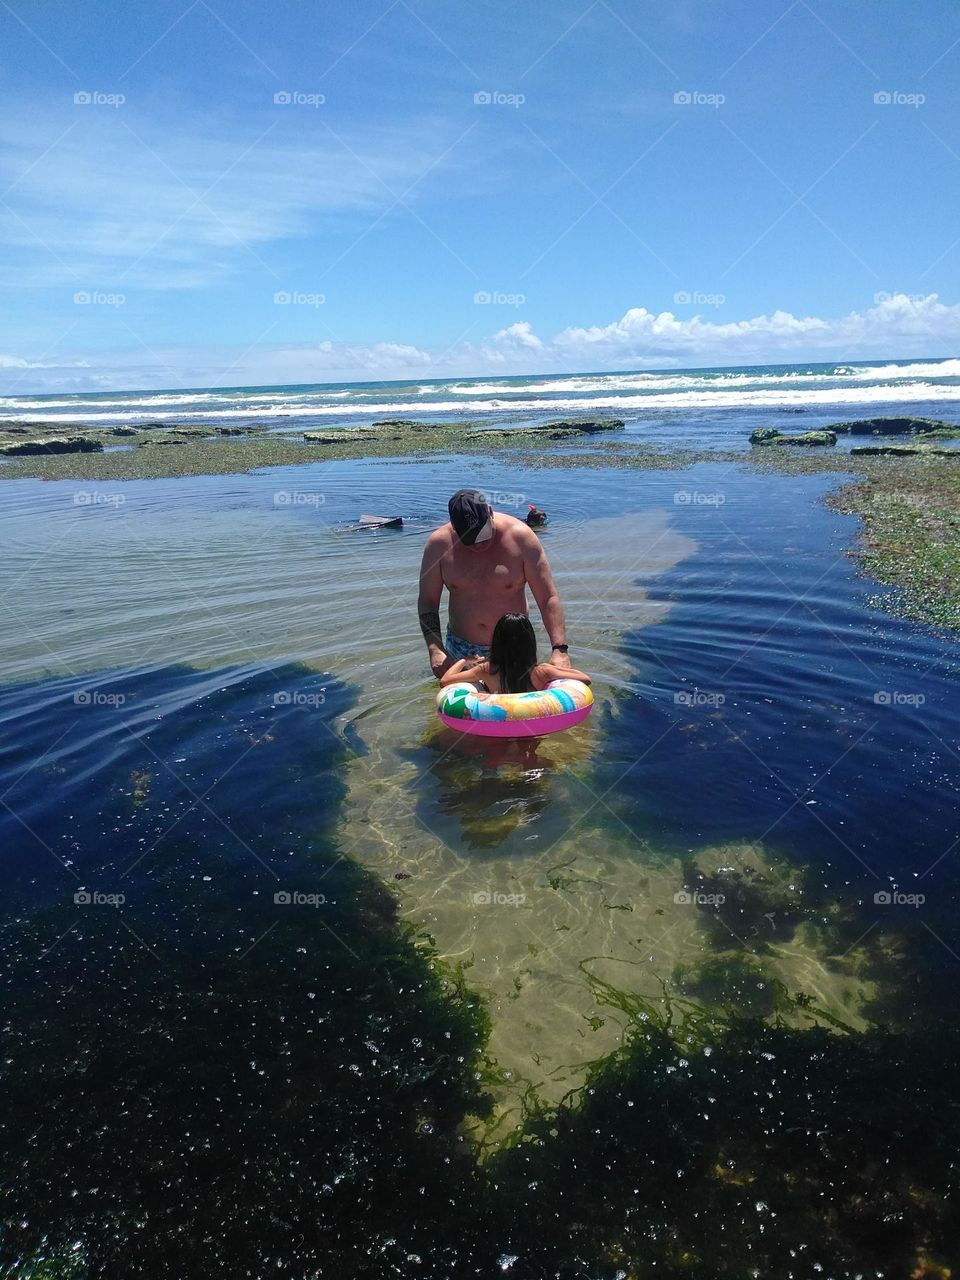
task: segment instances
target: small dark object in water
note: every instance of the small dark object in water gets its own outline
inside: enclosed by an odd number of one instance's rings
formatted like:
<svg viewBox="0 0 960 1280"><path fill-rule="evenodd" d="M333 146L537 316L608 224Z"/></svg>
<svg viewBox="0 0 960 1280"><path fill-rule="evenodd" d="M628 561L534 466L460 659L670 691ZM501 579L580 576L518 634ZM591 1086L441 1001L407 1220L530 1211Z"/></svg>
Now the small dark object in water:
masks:
<svg viewBox="0 0 960 1280"><path fill-rule="evenodd" d="M526 521L527 525L531 527L540 527L544 525L548 522L548 517L546 512L530 503Z"/></svg>
<svg viewBox="0 0 960 1280"><path fill-rule="evenodd" d="M359 518L360 527L390 528L399 528L403 527L403 518L399 516L395 517L386 517L366 514L362 514Z"/></svg>
<svg viewBox="0 0 960 1280"><path fill-rule="evenodd" d="M410 879L411 877L410 873L403 871L395 873L394 879L399 880L403 880Z"/></svg>

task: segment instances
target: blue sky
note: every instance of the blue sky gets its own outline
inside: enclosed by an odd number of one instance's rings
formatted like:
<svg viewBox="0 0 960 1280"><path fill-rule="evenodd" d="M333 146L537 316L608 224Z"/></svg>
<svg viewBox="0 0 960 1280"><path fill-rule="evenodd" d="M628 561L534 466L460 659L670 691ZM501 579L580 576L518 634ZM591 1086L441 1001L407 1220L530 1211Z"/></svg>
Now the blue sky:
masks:
<svg viewBox="0 0 960 1280"><path fill-rule="evenodd" d="M960 9L946 1L844 0L671 0L670 5L587 0L469 5L458 0L353 0L349 3L154 0L149 4L11 0L0 5L0 390L16 392L657 367L791 360L955 355L960 341Z"/></svg>

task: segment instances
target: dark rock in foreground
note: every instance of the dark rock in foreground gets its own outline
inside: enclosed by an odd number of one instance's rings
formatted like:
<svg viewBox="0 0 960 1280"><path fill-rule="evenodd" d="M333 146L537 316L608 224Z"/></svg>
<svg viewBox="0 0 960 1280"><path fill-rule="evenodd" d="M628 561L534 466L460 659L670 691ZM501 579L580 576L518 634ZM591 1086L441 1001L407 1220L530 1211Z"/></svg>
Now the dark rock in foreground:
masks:
<svg viewBox="0 0 960 1280"><path fill-rule="evenodd" d="M35 440L9 443L0 445L0 455L9 456L100 452L103 448L102 442L80 436L73 437L54 437L43 440Z"/></svg>
<svg viewBox="0 0 960 1280"><path fill-rule="evenodd" d="M779 445L810 447L835 445L837 437L833 430L812 430L804 433L794 434L786 434L774 428L765 427L754 430L750 437L750 443L756 445Z"/></svg>

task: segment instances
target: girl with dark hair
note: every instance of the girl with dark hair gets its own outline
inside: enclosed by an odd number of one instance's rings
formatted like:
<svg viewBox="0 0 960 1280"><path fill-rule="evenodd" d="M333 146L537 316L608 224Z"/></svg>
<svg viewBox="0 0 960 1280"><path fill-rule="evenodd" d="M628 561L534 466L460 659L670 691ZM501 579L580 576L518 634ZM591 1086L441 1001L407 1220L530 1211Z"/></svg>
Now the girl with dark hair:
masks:
<svg viewBox="0 0 960 1280"><path fill-rule="evenodd" d="M523 693L543 689L554 679L573 679L589 684L591 678L584 672L550 663L538 663L535 631L528 616L520 613L507 613L499 619L492 634L489 658L473 657L458 660L446 671L440 681L441 687L461 681L479 684L489 693Z"/></svg>

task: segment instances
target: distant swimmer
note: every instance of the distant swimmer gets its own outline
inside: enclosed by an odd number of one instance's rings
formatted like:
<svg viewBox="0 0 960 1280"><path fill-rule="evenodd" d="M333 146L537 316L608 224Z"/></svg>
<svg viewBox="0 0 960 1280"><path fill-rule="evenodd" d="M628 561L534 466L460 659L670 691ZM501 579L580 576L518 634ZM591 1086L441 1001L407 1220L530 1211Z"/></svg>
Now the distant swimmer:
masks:
<svg viewBox="0 0 960 1280"><path fill-rule="evenodd" d="M469 657L489 658L494 628L504 614L528 614L526 587L533 593L552 647L550 662L558 668L571 669L563 611L546 554L538 536L524 521L503 513L495 513L482 492L461 488L448 502L450 521L428 536L420 571L418 608L419 620L434 675L439 679L454 662ZM441 631L439 611L444 589L448 591L448 624L445 636Z"/></svg>

